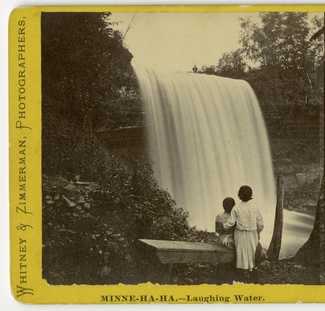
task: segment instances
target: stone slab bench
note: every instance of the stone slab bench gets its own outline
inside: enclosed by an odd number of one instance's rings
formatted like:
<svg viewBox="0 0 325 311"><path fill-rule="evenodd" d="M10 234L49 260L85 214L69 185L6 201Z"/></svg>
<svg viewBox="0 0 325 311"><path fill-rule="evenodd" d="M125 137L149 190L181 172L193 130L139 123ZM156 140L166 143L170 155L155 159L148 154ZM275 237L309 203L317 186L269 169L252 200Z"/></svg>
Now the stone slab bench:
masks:
<svg viewBox="0 0 325 311"><path fill-rule="evenodd" d="M165 264L186 263L207 263L215 265L219 263L224 263L233 262L235 255L234 251L227 248L223 246L215 244L211 244L200 242L168 241L170 240L160 240L140 239L139 241L143 246L145 248L155 254L161 263Z"/></svg>
<svg viewBox="0 0 325 311"><path fill-rule="evenodd" d="M165 267L165 278L162 282L169 283L171 279L174 264L211 264L216 266L220 264L229 263L233 262L235 259L235 252L223 246L200 242L190 242L178 241L162 240L140 239L138 241L139 250L143 256L152 258L156 260ZM150 267L146 268L150 270Z"/></svg>

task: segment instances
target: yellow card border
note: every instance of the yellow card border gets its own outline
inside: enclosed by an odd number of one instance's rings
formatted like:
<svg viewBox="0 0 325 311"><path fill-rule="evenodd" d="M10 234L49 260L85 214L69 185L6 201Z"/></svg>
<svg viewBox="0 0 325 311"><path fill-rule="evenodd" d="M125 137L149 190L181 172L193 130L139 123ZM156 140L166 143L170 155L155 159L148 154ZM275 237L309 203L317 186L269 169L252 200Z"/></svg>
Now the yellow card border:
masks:
<svg viewBox="0 0 325 311"><path fill-rule="evenodd" d="M255 12L288 11L325 12L325 5L199 5L183 6L178 5L160 6L156 5L146 6L140 6L51 6L23 7L15 9L11 14L9 24L9 87L10 105L9 109L10 129L9 137L10 141L10 218L11 256L11 286L13 296L19 301L26 303L201 303L197 301L190 302L182 299L188 295L199 297L212 296L216 299L215 303L226 303L222 297L229 297L229 303L238 303L235 295L243 295L248 298L241 303L300 302L325 302L325 285L245 285L241 284L229 285L193 285L189 286L152 284L126 285L49 285L41 276L42 267L41 263L42 249L42 219L41 152L41 43L40 20L41 12L102 12L167 12L198 13L211 12Z"/></svg>

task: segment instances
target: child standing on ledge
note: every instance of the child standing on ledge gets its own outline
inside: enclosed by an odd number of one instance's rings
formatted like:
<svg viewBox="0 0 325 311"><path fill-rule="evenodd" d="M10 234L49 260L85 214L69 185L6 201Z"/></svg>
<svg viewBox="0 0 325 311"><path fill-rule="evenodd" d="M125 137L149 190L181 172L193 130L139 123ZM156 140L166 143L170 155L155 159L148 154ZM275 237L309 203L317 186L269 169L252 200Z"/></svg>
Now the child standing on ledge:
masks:
<svg viewBox="0 0 325 311"><path fill-rule="evenodd" d="M225 228L231 228L235 225L234 238L236 253L236 268L241 270L245 274L245 278L249 276L250 272L252 272L255 266L255 255L259 239L259 233L264 229L263 218L259 210L255 205L253 200L253 192L251 187L245 185L240 187L238 194L238 196L241 202L233 208L230 216L227 222L224 224Z"/></svg>
<svg viewBox="0 0 325 311"><path fill-rule="evenodd" d="M218 235L218 241L223 245L229 248L234 248L234 227L225 229L224 224L227 222L231 215L231 212L235 204L234 198L228 197L223 200L223 206L224 212L220 214L217 215L215 221L215 230Z"/></svg>

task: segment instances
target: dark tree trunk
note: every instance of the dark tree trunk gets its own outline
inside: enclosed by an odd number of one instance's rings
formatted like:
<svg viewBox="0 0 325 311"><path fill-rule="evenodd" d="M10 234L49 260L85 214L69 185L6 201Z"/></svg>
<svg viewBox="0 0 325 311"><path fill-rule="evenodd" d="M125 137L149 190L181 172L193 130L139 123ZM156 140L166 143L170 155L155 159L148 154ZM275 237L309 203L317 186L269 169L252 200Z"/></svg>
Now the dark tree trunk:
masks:
<svg viewBox="0 0 325 311"><path fill-rule="evenodd" d="M283 227L283 208L284 194L283 181L281 177L282 176L278 176L277 181L277 200L275 216L273 232L272 239L268 248L267 255L269 259L273 261L279 259L279 257L281 246Z"/></svg>
<svg viewBox="0 0 325 311"><path fill-rule="evenodd" d="M325 282L324 276L325 270L325 205L324 190L325 192L324 183L324 176L323 176L321 184L320 194L317 206L315 220L313 229L308 240L297 253L295 257L295 260L303 264L308 265L313 265L319 268L320 275L320 279L321 283Z"/></svg>

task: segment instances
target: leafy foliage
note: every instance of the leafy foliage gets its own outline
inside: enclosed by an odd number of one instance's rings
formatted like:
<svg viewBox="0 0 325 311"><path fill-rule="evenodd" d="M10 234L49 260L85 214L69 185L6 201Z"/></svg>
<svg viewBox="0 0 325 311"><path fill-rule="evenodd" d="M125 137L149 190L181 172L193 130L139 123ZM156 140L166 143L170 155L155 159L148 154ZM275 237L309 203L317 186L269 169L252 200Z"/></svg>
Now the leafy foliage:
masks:
<svg viewBox="0 0 325 311"><path fill-rule="evenodd" d="M82 283L92 284L124 282L129 283L144 281L145 275L141 273L141 269L147 265L139 255L137 251L136 242L138 238L172 239L185 239L190 230L187 223L187 215L183 210L178 208L167 192L160 190L152 177L151 167L142 160L134 160L127 163L115 156L107 157L107 162L101 183L93 183L71 182L61 177L53 177L43 176L43 268L43 274L49 283L60 284Z"/></svg>
<svg viewBox="0 0 325 311"><path fill-rule="evenodd" d="M238 49L232 52L224 53L220 59L219 59L217 67L217 72L215 72L219 75L230 75L234 78L237 78L242 77L246 69L246 64L244 60L243 53L241 49Z"/></svg>
<svg viewBox="0 0 325 311"><path fill-rule="evenodd" d="M72 119L76 119L81 125L85 115L102 106L109 106L111 100L120 96L120 91L123 86L133 87L134 81L130 64L132 56L128 50L123 47L121 34L110 27L109 17L110 13L103 14L99 13L44 13L42 20L42 31L44 35L42 39L42 59L43 95L44 93L43 104L49 109L48 105L61 105L59 111L64 116L67 112Z"/></svg>
<svg viewBox="0 0 325 311"><path fill-rule="evenodd" d="M96 130L100 128L110 128L141 123L141 113L142 107L137 97L137 90L136 79L131 66L132 55L123 45L121 32L114 31L110 22L110 13L42 13L42 108L43 126L42 130L43 140L43 169L48 173L56 173L59 169L63 171L73 171L72 163L75 159L72 155L78 153L77 145L93 143ZM57 154L57 158L53 159L53 154Z"/></svg>
<svg viewBox="0 0 325 311"><path fill-rule="evenodd" d="M248 19L241 19L241 37L240 42L242 45L244 55L250 60L257 62L263 66L279 65L283 69L294 69L299 70L304 67L304 58L306 54L308 45L308 40L309 29L307 19L307 13L289 13L285 12L281 13L276 12L274 13L260 13L261 26Z"/></svg>
<svg viewBox="0 0 325 311"><path fill-rule="evenodd" d="M297 105L322 103L323 87L323 60L324 43L321 37L310 41L311 35L317 31L323 23L323 19L316 15L310 22L307 13L281 12L259 13L259 22L254 22L249 18L241 18L240 49L224 54L218 61L216 73L223 76L245 79L252 85L262 104L290 104Z"/></svg>

